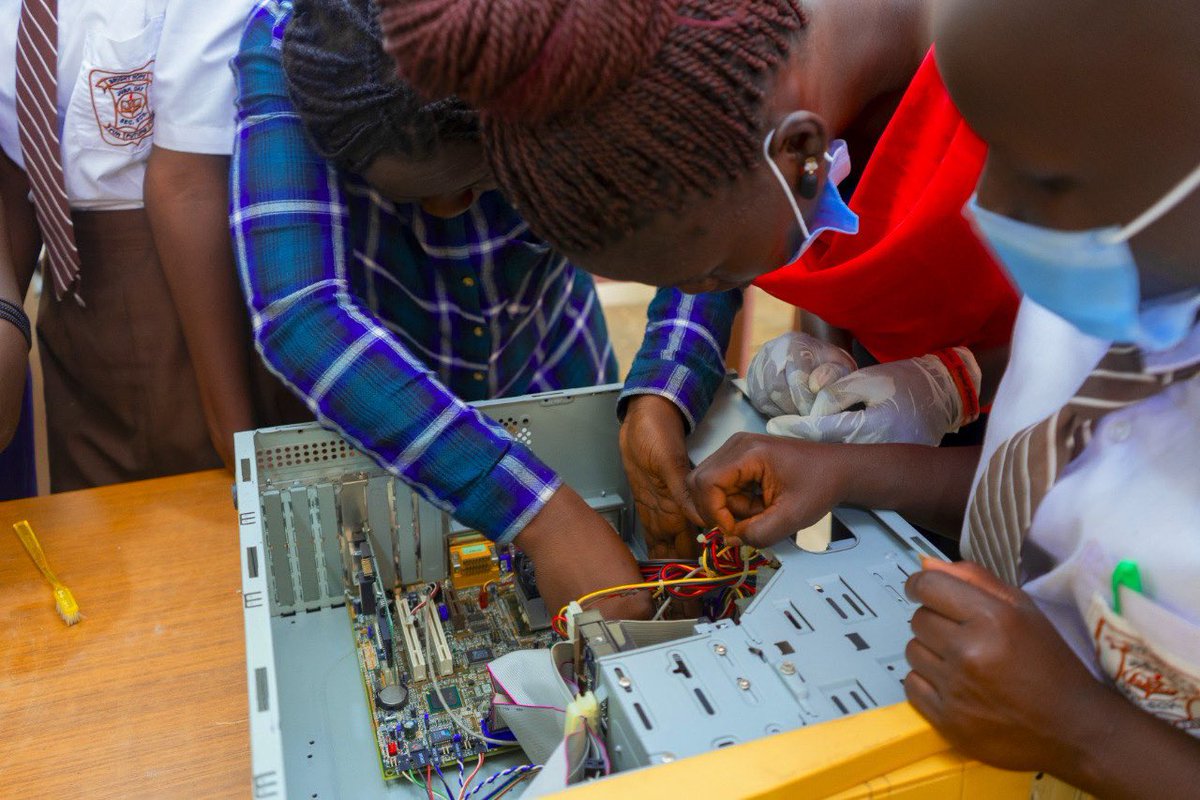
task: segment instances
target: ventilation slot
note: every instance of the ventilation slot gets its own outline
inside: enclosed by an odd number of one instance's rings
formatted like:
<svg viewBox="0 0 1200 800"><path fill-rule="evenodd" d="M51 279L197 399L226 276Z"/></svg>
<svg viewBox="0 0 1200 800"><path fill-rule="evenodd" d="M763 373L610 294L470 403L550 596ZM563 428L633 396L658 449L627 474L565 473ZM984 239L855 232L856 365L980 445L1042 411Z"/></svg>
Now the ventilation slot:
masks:
<svg viewBox="0 0 1200 800"><path fill-rule="evenodd" d="M255 669L255 678L257 711L264 712L269 709L268 676L267 669L263 667Z"/></svg>
<svg viewBox="0 0 1200 800"><path fill-rule="evenodd" d="M342 439L331 439L326 441L280 446L259 450L257 454L257 464L260 470L281 468L340 461L357 456L357 452Z"/></svg>
<svg viewBox="0 0 1200 800"><path fill-rule="evenodd" d="M793 603L788 602L786 608L780 608L781 612L794 629L802 633L812 632L813 628L809 621L796 607Z"/></svg>
<svg viewBox="0 0 1200 800"><path fill-rule="evenodd" d="M646 730L653 730L653 726L646 712L640 703L634 703L634 708Z"/></svg>
<svg viewBox="0 0 1200 800"><path fill-rule="evenodd" d="M851 681L830 687L826 687L823 691L840 713L847 715L870 709L878 705L874 699L858 681Z"/></svg>
<svg viewBox="0 0 1200 800"><path fill-rule="evenodd" d="M861 651L869 649L871 647L859 633L850 633L845 636L856 647L857 651Z"/></svg>
<svg viewBox="0 0 1200 800"><path fill-rule="evenodd" d="M839 576L834 575L811 580L810 584L815 591L823 597L839 618L848 623L852 623L877 616L873 610L847 581Z"/></svg>
<svg viewBox="0 0 1200 800"><path fill-rule="evenodd" d="M511 418L503 418L498 421L511 436L519 442L527 446L532 446L533 438L533 433L530 427L530 421L528 417L517 418L513 417Z"/></svg>
<svg viewBox="0 0 1200 800"><path fill-rule="evenodd" d="M710 716L715 715L715 711L704 693L697 687L694 692L705 712Z"/></svg>
<svg viewBox="0 0 1200 800"><path fill-rule="evenodd" d="M690 679L692 676L686 664L683 660L681 656L677 654L673 654L672 658L676 666L670 671L674 674L680 675L686 679Z"/></svg>

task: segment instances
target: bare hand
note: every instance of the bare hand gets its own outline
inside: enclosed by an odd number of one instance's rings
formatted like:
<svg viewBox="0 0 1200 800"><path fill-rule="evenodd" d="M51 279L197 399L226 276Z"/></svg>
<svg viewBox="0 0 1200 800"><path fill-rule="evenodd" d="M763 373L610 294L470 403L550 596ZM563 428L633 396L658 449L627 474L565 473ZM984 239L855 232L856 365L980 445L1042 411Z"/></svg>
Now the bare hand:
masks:
<svg viewBox="0 0 1200 800"><path fill-rule="evenodd" d="M572 489L564 485L560 487L533 520L513 541L532 558L539 590L551 615L557 614L562 607L590 592L615 586L641 582L640 571L631 552L612 527ZM613 619L644 619L650 615L651 609L648 592L638 592L631 595L616 596L587 604Z"/></svg>
<svg viewBox="0 0 1200 800"><path fill-rule="evenodd" d="M843 477L843 447L741 433L732 437L689 476L688 488L700 514L708 524L719 528L727 537L758 547L774 544L817 522L844 498L846 482Z"/></svg>
<svg viewBox="0 0 1200 800"><path fill-rule="evenodd" d="M1043 770L1061 773L1056 767L1079 761L1069 726L1104 707L1112 694L1091 675L1026 593L1005 584L975 563L947 564L931 561L907 581L907 594L922 606L912 618L913 637L905 652L912 669L904 684L912 705L961 752L995 766L1013 770Z"/></svg>
<svg viewBox="0 0 1200 800"><path fill-rule="evenodd" d="M704 524L692 505L686 489L686 478L691 469L686 447L683 417L672 401L656 395L642 395L631 398L620 432L620 446L624 465L640 519L646 531L650 558L693 558L699 551L695 538L697 527Z"/></svg>

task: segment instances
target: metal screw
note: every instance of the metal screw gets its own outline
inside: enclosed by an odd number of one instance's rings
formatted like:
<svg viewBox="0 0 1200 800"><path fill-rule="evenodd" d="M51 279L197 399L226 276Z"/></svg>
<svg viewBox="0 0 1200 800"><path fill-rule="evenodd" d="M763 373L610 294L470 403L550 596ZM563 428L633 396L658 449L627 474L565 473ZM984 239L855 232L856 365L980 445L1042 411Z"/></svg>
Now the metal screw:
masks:
<svg viewBox="0 0 1200 800"><path fill-rule="evenodd" d="M667 752L669 753L664 753L659 756L660 763L669 763L673 762L676 758L674 754Z"/></svg>
<svg viewBox="0 0 1200 800"><path fill-rule="evenodd" d="M794 675L796 671L795 665L789 661L783 661L780 666L780 670L783 674L788 675Z"/></svg>
<svg viewBox="0 0 1200 800"><path fill-rule="evenodd" d="M817 584L813 584L813 588L818 592L822 592L823 590L822 586Z"/></svg>
<svg viewBox="0 0 1200 800"><path fill-rule="evenodd" d="M617 683L620 687L626 689L631 688L632 682L627 676L623 676L618 679Z"/></svg>
<svg viewBox="0 0 1200 800"><path fill-rule="evenodd" d="M743 677L739 677L737 680L737 685L741 690L746 691L750 689L751 684L749 680Z"/></svg>
<svg viewBox="0 0 1200 800"><path fill-rule="evenodd" d="M727 651L727 647L719 643L714 645L714 650L717 655L722 656L726 655Z"/></svg>

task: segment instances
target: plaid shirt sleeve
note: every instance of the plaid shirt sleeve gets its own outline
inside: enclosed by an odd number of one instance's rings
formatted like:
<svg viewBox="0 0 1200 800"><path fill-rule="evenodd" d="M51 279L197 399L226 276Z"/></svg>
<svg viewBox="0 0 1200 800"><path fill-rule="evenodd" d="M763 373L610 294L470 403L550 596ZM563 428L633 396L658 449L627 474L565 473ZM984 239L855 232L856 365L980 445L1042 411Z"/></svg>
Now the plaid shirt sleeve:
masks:
<svg viewBox="0 0 1200 800"><path fill-rule="evenodd" d="M689 431L704 417L725 374L724 355L729 343L734 318L742 303L742 290L696 295L685 294L675 289L659 289L649 308L645 338L627 377L619 405L619 414L623 416L628 400L635 395L656 394L672 400L684 415Z"/></svg>
<svg viewBox="0 0 1200 800"><path fill-rule="evenodd" d="M267 0L252 14L233 65L238 84L237 134L231 173L231 225L242 282L250 305L256 342L268 365L304 399L319 418L435 504L491 538L506 543L527 525L560 485L559 477L502 429L448 391L419 359L410 353L354 293L345 268L352 246L347 233L347 210L336 171L311 148L287 94L279 49L291 6Z"/></svg>

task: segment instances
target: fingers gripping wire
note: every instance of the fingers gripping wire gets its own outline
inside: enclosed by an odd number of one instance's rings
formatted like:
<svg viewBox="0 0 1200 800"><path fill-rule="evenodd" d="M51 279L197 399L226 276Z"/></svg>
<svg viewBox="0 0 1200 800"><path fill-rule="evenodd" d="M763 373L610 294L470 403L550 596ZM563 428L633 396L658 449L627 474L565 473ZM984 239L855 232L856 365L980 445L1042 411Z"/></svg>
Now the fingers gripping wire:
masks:
<svg viewBox="0 0 1200 800"><path fill-rule="evenodd" d="M577 600L581 607L607 597L648 590L664 600L653 619L661 619L672 598L693 599L704 597L716 590L723 590L715 605L721 617L732 613L737 600L754 594L758 588L750 579L757 575L758 569L770 563L767 558L753 548L724 545L719 532L714 530L697 537L703 546L698 562L647 562L642 565L643 582L613 587L590 593ZM566 606L552 619L552 628L566 638Z"/></svg>

